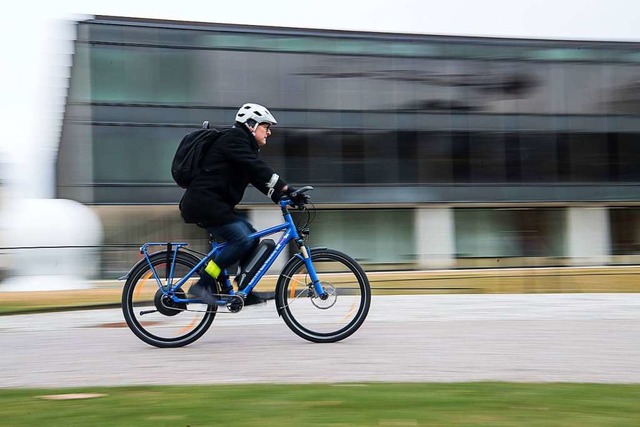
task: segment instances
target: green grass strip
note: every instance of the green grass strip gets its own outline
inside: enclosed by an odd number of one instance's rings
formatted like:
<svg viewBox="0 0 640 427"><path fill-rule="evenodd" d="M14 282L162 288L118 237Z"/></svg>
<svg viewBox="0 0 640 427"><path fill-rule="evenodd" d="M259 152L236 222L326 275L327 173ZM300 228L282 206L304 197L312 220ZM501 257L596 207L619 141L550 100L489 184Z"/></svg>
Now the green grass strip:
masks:
<svg viewBox="0 0 640 427"><path fill-rule="evenodd" d="M43 390L25 389L14 390L0 389L0 424L4 426L296 426L579 426L625 426L640 425L640 385L491 383L374 383L352 384L198 386L158 386ZM64 400L48 400L42 397L73 393L97 393L105 396L83 399L72 398ZM166 380L171 381L169 372Z"/></svg>

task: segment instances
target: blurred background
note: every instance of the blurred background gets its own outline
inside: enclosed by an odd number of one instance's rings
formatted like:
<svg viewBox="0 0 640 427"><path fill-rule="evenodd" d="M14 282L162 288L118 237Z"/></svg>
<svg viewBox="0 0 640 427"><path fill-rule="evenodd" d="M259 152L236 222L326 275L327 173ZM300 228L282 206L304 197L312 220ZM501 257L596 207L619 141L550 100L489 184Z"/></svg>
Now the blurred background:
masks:
<svg viewBox="0 0 640 427"><path fill-rule="evenodd" d="M207 250L209 236L200 228L182 223L177 206L183 192L171 180L170 164L179 140L206 120L219 129L231 126L237 108L246 101L267 105L279 122L261 156L293 185L312 185L317 215L311 229L310 246L330 246L351 254L369 270L416 270L565 267L606 267L602 277L616 274L615 266L637 266L640 259L640 43L633 41L531 37L502 37L411 34L398 29L382 32L283 27L96 15L81 17L65 24L71 37L65 68L68 72L59 121L51 127L55 148L49 158L53 178L47 181L52 198L75 201L88 211L78 234L87 237L39 245L86 246L68 256L91 256L90 278L108 281L124 274L139 257L136 247L147 241L189 241L196 250ZM256 190L250 188L240 209L260 228L279 222L280 211ZM4 238L0 275L9 276L20 237ZM56 231L56 221L35 234L74 234L74 222ZM3 186L3 203L13 199L10 186ZM10 181L10 163L4 162L4 182ZM17 230L5 221L4 236Z"/></svg>

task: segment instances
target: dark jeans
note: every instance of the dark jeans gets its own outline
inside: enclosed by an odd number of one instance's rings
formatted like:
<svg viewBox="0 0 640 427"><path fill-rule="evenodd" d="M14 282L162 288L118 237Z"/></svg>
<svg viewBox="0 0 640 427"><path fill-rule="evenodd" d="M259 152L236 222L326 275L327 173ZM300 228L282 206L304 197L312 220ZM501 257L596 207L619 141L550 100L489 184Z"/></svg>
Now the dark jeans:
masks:
<svg viewBox="0 0 640 427"><path fill-rule="evenodd" d="M259 239L252 239L247 236L252 233L257 232L248 221L241 217L239 220L225 225L213 227L207 227L207 231L217 238L220 238L229 243L223 250L218 253L214 260L221 269L225 269L239 261L242 266L244 259L249 257L259 243Z"/></svg>

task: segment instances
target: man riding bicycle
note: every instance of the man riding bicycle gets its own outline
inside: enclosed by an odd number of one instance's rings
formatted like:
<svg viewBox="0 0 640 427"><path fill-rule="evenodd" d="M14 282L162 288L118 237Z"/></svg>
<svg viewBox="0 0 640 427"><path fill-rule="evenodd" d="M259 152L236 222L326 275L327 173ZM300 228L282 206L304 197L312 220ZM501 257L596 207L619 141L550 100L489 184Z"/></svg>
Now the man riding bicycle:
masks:
<svg viewBox="0 0 640 427"><path fill-rule="evenodd" d="M222 294L229 293L232 289L223 273L229 267L239 261L243 266L259 243L258 239L252 239L247 236L256 231L248 221L237 213L235 209L242 199L247 186L251 184L278 204L283 194L293 198L293 203L304 202L304 195L295 193L295 188L291 187L259 157L261 147L267 145L267 139L271 134L271 127L277 124L276 118L264 106L253 103L246 103L238 110L233 127L222 134L209 149L202 160L201 168L203 172L196 176L187 189L180 203L181 216L188 223L194 223L204 228L214 237L223 239L229 243L200 273L200 280L190 288L188 292L202 299L205 303L215 304L215 279L219 282ZM263 301L251 293L245 301L245 306Z"/></svg>

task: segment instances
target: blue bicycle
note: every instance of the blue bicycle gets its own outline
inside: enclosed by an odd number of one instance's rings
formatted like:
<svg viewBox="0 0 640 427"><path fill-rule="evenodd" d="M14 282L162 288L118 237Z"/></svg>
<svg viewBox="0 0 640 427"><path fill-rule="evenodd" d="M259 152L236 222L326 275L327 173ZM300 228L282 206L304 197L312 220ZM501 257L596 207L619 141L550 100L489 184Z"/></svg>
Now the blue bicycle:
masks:
<svg viewBox="0 0 640 427"><path fill-rule="evenodd" d="M187 291L198 279L197 272L211 260L226 244L213 241L211 252L204 254L188 249L188 243L173 242L147 243L140 248L144 257L127 273L122 298L122 310L129 328L144 342L157 347L178 347L190 344L201 337L210 327L218 312L237 313L243 309L245 298L256 286L290 241L294 241L299 251L284 266L275 284L275 300L277 312L292 331L306 340L322 343L339 341L353 334L363 323L368 313L371 301L371 291L366 273L354 259L338 251L326 248L308 248L306 244L313 211L308 208L308 203L293 204L290 199L284 198L279 202L285 222L255 233L251 237L261 238L283 232L277 244L269 239L262 241L247 268L255 268L255 274L246 284L240 283L240 289L229 294L221 294L217 283L216 304L208 304L188 296ZM290 213L290 209L298 209L307 213L305 225L297 228ZM149 248L161 246L165 249L149 254ZM303 194L313 188L308 186L297 190Z"/></svg>

